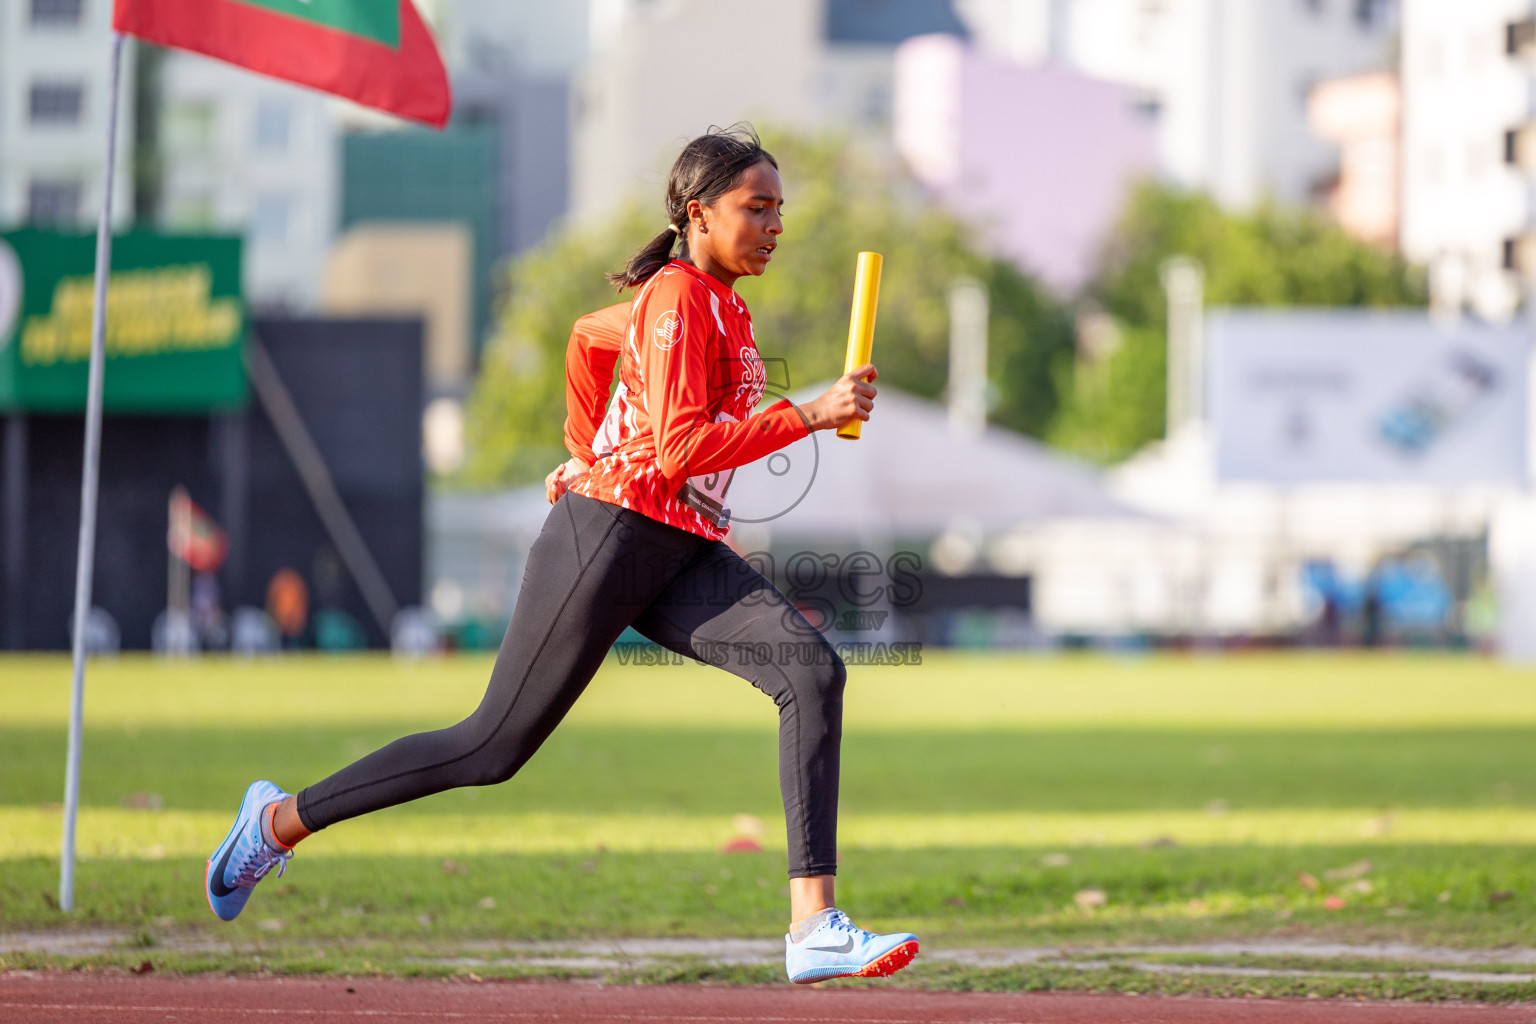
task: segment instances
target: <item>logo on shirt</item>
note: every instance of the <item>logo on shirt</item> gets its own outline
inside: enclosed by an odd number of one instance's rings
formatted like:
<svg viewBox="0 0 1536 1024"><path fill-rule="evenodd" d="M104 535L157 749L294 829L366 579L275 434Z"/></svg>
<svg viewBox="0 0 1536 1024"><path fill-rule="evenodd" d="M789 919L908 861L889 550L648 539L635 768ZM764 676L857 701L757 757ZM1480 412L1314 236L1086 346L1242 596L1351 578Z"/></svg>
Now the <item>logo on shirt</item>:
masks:
<svg viewBox="0 0 1536 1024"><path fill-rule="evenodd" d="M746 397L749 406L755 406L762 397L766 384L766 369L758 352L752 346L742 346L738 351L743 370L737 389L737 397Z"/></svg>
<svg viewBox="0 0 1536 1024"><path fill-rule="evenodd" d="M663 351L669 350L683 338L685 331L684 321L677 311L669 310L659 316L655 322L653 332L655 345Z"/></svg>

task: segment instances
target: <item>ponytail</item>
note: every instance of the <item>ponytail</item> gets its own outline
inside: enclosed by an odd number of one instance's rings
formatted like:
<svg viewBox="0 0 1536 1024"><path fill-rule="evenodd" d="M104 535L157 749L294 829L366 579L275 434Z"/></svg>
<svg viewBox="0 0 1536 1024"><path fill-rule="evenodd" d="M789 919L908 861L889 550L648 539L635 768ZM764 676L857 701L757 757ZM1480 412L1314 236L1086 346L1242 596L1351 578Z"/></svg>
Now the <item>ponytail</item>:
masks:
<svg viewBox="0 0 1536 1024"><path fill-rule="evenodd" d="M669 226L631 257L623 271L607 274L607 280L619 290L642 284L668 263L671 259L674 245L680 239L673 227Z"/></svg>
<svg viewBox="0 0 1536 1024"><path fill-rule="evenodd" d="M631 258L622 272L608 274L607 279L620 291L643 284L671 260L674 244L680 243L678 258L688 259L688 204L696 200L705 206L712 206L720 197L734 188L747 170L764 160L777 168L777 162L762 146L759 137L749 124L742 122L725 129L715 128L687 144L674 163L669 175L665 202L669 225Z"/></svg>

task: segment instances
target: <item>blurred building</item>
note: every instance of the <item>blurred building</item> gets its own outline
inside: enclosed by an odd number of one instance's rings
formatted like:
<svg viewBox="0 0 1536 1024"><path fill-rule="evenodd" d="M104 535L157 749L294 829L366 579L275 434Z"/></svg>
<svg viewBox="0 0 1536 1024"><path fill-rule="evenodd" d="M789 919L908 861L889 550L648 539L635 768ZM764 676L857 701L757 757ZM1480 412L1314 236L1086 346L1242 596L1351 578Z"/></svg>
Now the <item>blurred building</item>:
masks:
<svg viewBox="0 0 1536 1024"><path fill-rule="evenodd" d="M572 214L585 221L614 210L637 195L658 197L678 148L712 125L727 125L741 119L806 131L832 130L889 147L895 47L907 38L937 32L965 35L965 29L947 0L783 0L769 7L698 0L653 3L642 0L592 0L590 25L591 53L577 83L573 114Z"/></svg>
<svg viewBox="0 0 1536 1024"><path fill-rule="evenodd" d="M590 6L587 2L550 3L545 0L449 0L436 23L438 43L445 61L454 75L514 72L532 78L567 79L580 65L588 53Z"/></svg>
<svg viewBox="0 0 1536 1024"><path fill-rule="evenodd" d="M109 92L111 4L94 0L8 0L0 6L0 225L94 227L101 201ZM136 44L124 44L118 119L118 143L113 202L115 224L127 224L133 216L134 95Z"/></svg>
<svg viewBox="0 0 1536 1024"><path fill-rule="evenodd" d="M1320 198L1345 231L1356 239L1388 249L1397 249L1399 232L1401 160L1401 91L1397 74L1384 71L1326 80L1314 87L1310 99L1310 121L1317 136L1339 145L1339 168L1336 178L1327 184Z"/></svg>
<svg viewBox="0 0 1536 1024"><path fill-rule="evenodd" d="M1523 0L1467 0L1457 3L1405 0L1402 30L1403 149L1401 244L1406 257L1431 268L1432 301L1443 310L1457 310L1468 305L1486 319L1503 320L1511 316L1521 296L1517 271L1522 255L1532 216L1529 169L1536 166L1532 129L1532 56L1536 41L1531 5Z"/></svg>
<svg viewBox="0 0 1536 1024"><path fill-rule="evenodd" d="M498 134L492 126L454 122L443 132L417 128L347 134L342 140L341 226L345 231L360 227L439 224L459 228L472 239L472 259L467 280L471 297L471 313L465 338L450 342L455 349L468 346L476 350L489 330L493 268L503 251L499 229L503 195L499 187Z"/></svg>
<svg viewBox="0 0 1536 1024"><path fill-rule="evenodd" d="M466 234L473 250L464 281L470 291L468 322L429 315L429 389L439 394L463 393L475 354L493 329L493 306L498 263L541 243L568 210L571 77L587 53L587 5L535 3L528 0L449 0L436 5L434 27L455 90L453 120L443 133L367 114L349 118L351 130L341 138L339 228L345 233L349 276L366 262L378 268L380 258L397 270L420 258L393 244L379 250L380 239L436 227ZM364 292L353 288L343 304L363 313ZM398 310L404 298L381 295L378 311ZM444 375L453 366L460 367L452 379Z"/></svg>
<svg viewBox="0 0 1536 1024"><path fill-rule="evenodd" d="M1126 85L1096 79L1064 66L1046 63L1027 66L978 50L952 36L932 35L906 41L898 50L895 66L895 137L897 148L917 177L952 210L979 227L997 252L1064 293L1076 291L1092 273L1105 235L1118 215L1129 183L1156 169L1155 122L1137 103L1136 92Z"/></svg>
<svg viewBox="0 0 1536 1024"><path fill-rule="evenodd" d="M536 0L455 0L440 34L440 42L454 81L456 116L462 121L495 129L499 139L497 256L516 255L539 243L569 210L572 82L589 50L588 3L549 3Z"/></svg>
<svg viewBox="0 0 1536 1024"><path fill-rule="evenodd" d="M177 232L231 232L243 234L247 242L244 268L247 300L257 309L312 311L317 307L326 254L337 230L339 101L303 88L261 76L212 59L180 51L164 51L158 71L159 112L155 132L159 172L157 205L159 226Z"/></svg>
<svg viewBox="0 0 1536 1024"><path fill-rule="evenodd" d="M425 328L425 374L428 394L461 391L470 373L472 355L469 345L472 306L473 238L463 223L446 222L362 223L343 234L332 249L326 268L321 304L323 313L340 317L385 314L411 314L422 318Z"/></svg>
<svg viewBox="0 0 1536 1024"><path fill-rule="evenodd" d="M1228 206L1247 207L1267 197L1294 203L1307 201L1317 183L1331 175L1335 159L1331 146L1311 133L1307 120L1307 96L1314 81L1388 67L1392 61L1398 0L1140 0L957 0L956 6L979 43L1021 62L1046 59L1139 89L1142 105L1156 117L1159 164L1176 182L1208 191Z"/></svg>

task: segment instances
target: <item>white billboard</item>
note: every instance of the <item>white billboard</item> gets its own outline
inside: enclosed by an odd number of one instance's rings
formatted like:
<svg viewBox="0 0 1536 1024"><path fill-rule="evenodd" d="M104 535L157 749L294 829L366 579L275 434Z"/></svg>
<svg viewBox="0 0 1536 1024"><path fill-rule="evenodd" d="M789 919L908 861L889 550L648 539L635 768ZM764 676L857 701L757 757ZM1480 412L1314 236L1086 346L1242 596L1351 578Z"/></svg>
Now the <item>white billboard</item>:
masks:
<svg viewBox="0 0 1536 1024"><path fill-rule="evenodd" d="M1464 321L1451 328L1436 324L1426 312L1347 310L1232 310L1213 312L1207 320L1210 400L1217 441L1218 474L1222 479L1284 483L1327 482L1415 482L1435 484L1523 483L1526 479L1527 383L1531 327L1524 324L1500 328Z"/></svg>

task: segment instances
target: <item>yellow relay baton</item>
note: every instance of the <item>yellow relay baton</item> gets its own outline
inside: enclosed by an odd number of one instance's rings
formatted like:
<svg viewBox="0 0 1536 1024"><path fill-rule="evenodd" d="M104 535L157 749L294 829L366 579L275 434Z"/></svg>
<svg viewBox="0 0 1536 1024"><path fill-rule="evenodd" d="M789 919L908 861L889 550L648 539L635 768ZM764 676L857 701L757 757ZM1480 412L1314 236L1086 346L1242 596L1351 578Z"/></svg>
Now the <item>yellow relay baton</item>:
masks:
<svg viewBox="0 0 1536 1024"><path fill-rule="evenodd" d="M883 259L880 253L864 251L857 256L855 284L844 373L846 374L871 361L873 340ZM862 421L856 418L836 429L837 437L854 440L861 438Z"/></svg>

